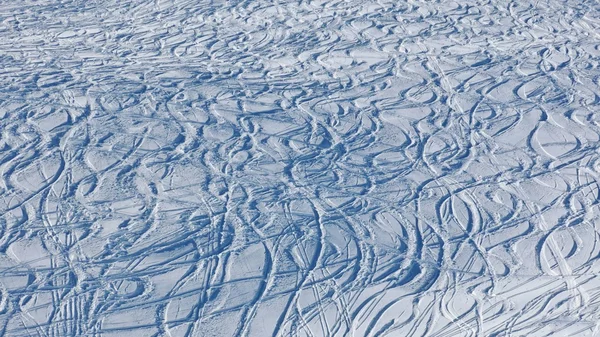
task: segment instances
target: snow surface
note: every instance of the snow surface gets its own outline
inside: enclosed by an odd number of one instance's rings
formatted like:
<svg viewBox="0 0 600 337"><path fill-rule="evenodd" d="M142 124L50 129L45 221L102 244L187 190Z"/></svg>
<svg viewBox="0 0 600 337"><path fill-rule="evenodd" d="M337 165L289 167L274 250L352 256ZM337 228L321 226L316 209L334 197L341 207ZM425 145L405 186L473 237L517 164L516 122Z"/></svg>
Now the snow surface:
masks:
<svg viewBox="0 0 600 337"><path fill-rule="evenodd" d="M0 0L0 336L358 336L497 336L600 336L600 63L600 2L587 0L459 1L324 0L320 1L62 0Z"/></svg>

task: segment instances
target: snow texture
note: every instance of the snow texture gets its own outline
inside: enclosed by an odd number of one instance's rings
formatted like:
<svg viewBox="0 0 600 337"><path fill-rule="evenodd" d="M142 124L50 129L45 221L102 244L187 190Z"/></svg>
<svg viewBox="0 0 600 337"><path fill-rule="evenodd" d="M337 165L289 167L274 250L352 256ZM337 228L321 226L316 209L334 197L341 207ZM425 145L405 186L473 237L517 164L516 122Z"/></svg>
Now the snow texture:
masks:
<svg viewBox="0 0 600 337"><path fill-rule="evenodd" d="M314 0L229 0L0 0L0 336L170 336L290 336L419 337L600 336L600 12L600 2L587 0L447 0Z"/></svg>

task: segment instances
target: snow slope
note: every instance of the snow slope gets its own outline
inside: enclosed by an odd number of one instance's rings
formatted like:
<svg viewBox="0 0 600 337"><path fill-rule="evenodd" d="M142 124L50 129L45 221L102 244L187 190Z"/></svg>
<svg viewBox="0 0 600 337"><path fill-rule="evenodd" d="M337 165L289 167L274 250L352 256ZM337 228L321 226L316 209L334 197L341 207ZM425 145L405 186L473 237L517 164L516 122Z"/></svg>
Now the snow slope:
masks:
<svg viewBox="0 0 600 337"><path fill-rule="evenodd" d="M56 0L0 0L0 336L392 336L534 336L600 336L600 151L600 3L591 0L459 1L328 0L324 1Z"/></svg>

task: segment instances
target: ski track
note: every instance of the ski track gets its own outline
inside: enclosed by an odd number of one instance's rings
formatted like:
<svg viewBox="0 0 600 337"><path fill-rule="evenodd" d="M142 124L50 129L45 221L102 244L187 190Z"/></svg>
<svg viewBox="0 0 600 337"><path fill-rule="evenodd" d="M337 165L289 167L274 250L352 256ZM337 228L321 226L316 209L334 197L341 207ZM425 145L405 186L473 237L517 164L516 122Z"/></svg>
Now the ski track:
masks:
<svg viewBox="0 0 600 337"><path fill-rule="evenodd" d="M596 1L356 1L251 1L117 0L0 1L0 336L355 336L490 336L600 336L600 185L600 4Z"/></svg>

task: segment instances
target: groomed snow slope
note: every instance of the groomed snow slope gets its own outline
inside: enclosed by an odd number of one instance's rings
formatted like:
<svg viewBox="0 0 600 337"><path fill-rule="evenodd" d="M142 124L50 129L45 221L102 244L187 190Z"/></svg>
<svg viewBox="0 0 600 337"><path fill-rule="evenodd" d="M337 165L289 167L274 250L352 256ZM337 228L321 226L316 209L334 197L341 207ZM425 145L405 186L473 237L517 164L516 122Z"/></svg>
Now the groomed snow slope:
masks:
<svg viewBox="0 0 600 337"><path fill-rule="evenodd" d="M376 1L368 0L328 1L0 0L0 336L207 336L347 336L434 337L600 336L600 51L600 4L596 1Z"/></svg>

